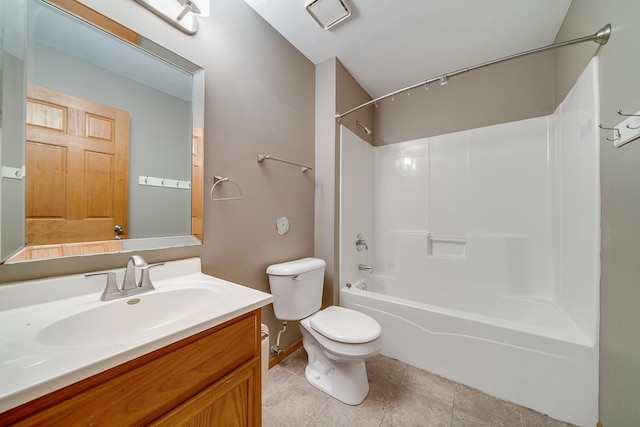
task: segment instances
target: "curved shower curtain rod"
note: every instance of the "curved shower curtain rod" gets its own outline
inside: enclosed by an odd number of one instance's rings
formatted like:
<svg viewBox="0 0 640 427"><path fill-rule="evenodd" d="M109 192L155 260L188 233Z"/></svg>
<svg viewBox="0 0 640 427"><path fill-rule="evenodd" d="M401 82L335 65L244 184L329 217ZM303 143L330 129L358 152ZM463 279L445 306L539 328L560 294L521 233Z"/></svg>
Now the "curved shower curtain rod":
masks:
<svg viewBox="0 0 640 427"><path fill-rule="evenodd" d="M593 41L601 45L606 44L611 34L611 25L607 24L596 33L592 35L579 38L542 47L516 54L511 55L455 71L438 76L384 95L353 108L343 113L337 113L335 116L338 122L345 116L358 110L376 103L382 100L418 87L425 86L433 82L439 81L443 84L447 83L449 77L498 63L528 55L548 50L589 41Z"/></svg>

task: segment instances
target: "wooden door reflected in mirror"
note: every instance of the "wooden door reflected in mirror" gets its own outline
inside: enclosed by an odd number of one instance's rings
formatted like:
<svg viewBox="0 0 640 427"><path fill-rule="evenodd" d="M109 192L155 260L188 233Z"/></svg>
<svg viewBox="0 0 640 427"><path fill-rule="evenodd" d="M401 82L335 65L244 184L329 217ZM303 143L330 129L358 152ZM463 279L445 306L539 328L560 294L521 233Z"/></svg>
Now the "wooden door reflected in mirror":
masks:
<svg viewBox="0 0 640 427"><path fill-rule="evenodd" d="M82 247L81 243L112 240L126 237L127 221L129 125L129 114L125 111L29 83L27 90L26 127L27 131L26 152L26 169L30 172L26 177L26 236L27 250L16 255L15 259L31 259L38 254L50 256L65 256L65 243L77 243L76 248L83 251L97 249L94 243ZM108 248L112 250L117 244L109 243ZM122 232L114 231L120 227Z"/></svg>

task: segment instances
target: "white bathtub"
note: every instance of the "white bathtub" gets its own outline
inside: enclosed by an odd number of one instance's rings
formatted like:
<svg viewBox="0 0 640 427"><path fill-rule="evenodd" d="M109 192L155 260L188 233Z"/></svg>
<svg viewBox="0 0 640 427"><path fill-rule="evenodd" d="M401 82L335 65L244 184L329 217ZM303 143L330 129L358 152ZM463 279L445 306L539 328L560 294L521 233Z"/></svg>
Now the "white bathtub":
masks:
<svg viewBox="0 0 640 427"><path fill-rule="evenodd" d="M382 326L383 349L382 354L481 390L489 394L547 414L552 417L578 425L594 425L597 418L597 405L598 357L594 342L586 337L566 313L554 305L538 301L511 297L465 300L464 295L457 295L455 307L421 303L377 292L390 286L374 274L365 280L354 282L350 288L343 286L340 292L340 305L366 313L376 319ZM364 282L367 290L362 289Z"/></svg>

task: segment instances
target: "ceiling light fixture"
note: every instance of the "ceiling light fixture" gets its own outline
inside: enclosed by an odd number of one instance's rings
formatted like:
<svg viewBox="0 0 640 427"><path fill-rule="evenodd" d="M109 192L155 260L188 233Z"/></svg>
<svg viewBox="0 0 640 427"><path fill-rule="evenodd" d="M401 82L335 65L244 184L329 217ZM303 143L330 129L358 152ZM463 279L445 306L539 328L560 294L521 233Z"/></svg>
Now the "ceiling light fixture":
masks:
<svg viewBox="0 0 640 427"><path fill-rule="evenodd" d="M351 12L343 0L307 0L305 3L306 10L323 29L327 30L350 17L351 16Z"/></svg>
<svg viewBox="0 0 640 427"><path fill-rule="evenodd" d="M199 26L196 15L204 17L209 16L210 12L210 0L135 0L140 4L147 8L167 22L189 35L194 35L197 31Z"/></svg>

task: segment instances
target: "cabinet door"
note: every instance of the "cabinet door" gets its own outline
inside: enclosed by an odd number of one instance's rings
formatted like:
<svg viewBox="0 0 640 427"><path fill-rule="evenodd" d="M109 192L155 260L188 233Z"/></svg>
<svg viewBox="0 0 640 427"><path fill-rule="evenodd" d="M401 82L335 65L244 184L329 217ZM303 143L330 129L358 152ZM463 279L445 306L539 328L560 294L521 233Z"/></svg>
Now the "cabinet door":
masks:
<svg viewBox="0 0 640 427"><path fill-rule="evenodd" d="M192 336L125 363L8 411L0 413L0 425L61 427L80 426L141 426L155 420L216 384L220 384L232 374L252 364L260 365L259 339L260 311L256 310L211 329ZM260 371L248 384L260 393ZM248 403L259 402L260 394ZM226 425L213 423L207 426Z"/></svg>
<svg viewBox="0 0 640 427"><path fill-rule="evenodd" d="M235 427L252 427L261 425L261 408L259 384L260 367L259 359L248 363L202 391L193 397L149 425L159 427L172 427L176 426L193 427L210 427L214 426Z"/></svg>

